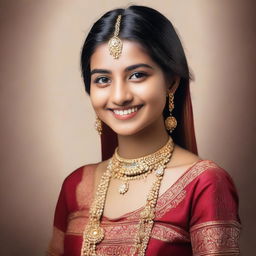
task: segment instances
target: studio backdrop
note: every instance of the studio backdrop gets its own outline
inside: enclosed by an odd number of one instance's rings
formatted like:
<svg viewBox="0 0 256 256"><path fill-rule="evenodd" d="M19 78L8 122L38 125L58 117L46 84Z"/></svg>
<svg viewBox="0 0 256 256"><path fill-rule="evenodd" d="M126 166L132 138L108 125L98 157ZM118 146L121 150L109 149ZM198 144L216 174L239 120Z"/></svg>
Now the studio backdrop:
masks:
<svg viewBox="0 0 256 256"><path fill-rule="evenodd" d="M104 1L96 1L78 0L74 1L30 0L0 0L0 121L1 172L0 187L1 193L0 254L7 256L25 255L37 256L44 255L51 233L55 205L62 182L67 175L77 168L85 164L100 161L100 140L94 128L94 115L89 98L85 92L80 72L79 61L82 44L91 25L107 10L128 5L129 1L114 0ZM232 175L240 196L240 214L243 227L241 241L242 255L250 256L256 251L254 238L256 209L255 198L256 165L255 120L255 32L255 1L243 0L198 0L142 1L138 0L132 3L146 5L158 9L173 22L183 43L194 80L191 84L192 97L199 154L203 158L211 159L215 161Z"/></svg>

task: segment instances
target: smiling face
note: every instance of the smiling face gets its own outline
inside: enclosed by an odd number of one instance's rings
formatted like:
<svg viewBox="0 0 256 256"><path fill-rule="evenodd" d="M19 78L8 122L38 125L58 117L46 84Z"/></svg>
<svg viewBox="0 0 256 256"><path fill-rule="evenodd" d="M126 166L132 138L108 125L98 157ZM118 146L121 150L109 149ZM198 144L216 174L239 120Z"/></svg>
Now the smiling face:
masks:
<svg viewBox="0 0 256 256"><path fill-rule="evenodd" d="M115 131L118 135L131 135L139 133L146 129L155 129L155 126L161 126L164 130L164 126L162 114L166 101L167 90L169 86L162 70L150 57L142 47L137 43L124 40L122 53L119 59L114 59L109 53L108 47L107 43L98 46L91 58L90 66L91 68L91 78L90 93L91 101L96 113L100 119Z"/></svg>

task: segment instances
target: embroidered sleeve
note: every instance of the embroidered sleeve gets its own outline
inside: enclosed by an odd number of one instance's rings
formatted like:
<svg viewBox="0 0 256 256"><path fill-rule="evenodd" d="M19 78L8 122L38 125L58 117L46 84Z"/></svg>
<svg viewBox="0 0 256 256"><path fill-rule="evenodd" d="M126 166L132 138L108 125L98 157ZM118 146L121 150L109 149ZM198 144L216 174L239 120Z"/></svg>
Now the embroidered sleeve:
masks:
<svg viewBox="0 0 256 256"><path fill-rule="evenodd" d="M211 221L193 226L190 231L191 241L193 248L193 256L224 255L239 255L239 246L238 248L239 238L240 226L238 222L233 221Z"/></svg>
<svg viewBox="0 0 256 256"><path fill-rule="evenodd" d="M238 199L235 187L230 176L223 170L219 168L208 170L201 175L195 187L193 200L191 210L190 234L193 252L193 256L228 255L239 255L239 244L240 222L238 214Z"/></svg>

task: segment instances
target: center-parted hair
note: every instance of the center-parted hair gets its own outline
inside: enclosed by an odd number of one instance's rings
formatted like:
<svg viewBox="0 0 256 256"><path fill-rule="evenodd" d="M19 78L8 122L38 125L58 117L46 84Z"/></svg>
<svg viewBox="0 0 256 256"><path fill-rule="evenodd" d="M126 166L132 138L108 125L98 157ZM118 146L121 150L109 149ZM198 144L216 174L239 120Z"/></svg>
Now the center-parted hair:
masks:
<svg viewBox="0 0 256 256"><path fill-rule="evenodd" d="M90 72L90 58L98 46L103 43L107 43L114 33L116 20L118 15L122 15L119 37L123 40L127 40L140 43L152 59L155 62L160 66L166 77L171 82L174 77L180 77L180 83L175 93L175 107L173 111L173 115L177 119L178 125L176 129L172 134L174 141L181 146L197 154L196 142L194 132L193 117L189 87L190 74L187 62L183 48L179 38L171 22L163 15L159 12L151 8L143 6L137 6L133 5L125 9L115 9L104 14L92 27L83 45L81 56L81 68L86 90L90 95L90 85L91 81ZM168 101L162 114L165 118L169 115L168 106Z"/></svg>

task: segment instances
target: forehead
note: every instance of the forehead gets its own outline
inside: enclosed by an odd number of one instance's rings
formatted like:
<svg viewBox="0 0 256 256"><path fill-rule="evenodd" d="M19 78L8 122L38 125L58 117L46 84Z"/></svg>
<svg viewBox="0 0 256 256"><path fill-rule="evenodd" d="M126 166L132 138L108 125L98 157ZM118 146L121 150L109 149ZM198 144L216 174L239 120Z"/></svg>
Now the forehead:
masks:
<svg viewBox="0 0 256 256"><path fill-rule="evenodd" d="M157 65L151 58L144 48L139 43L126 40L123 40L123 47L121 55L119 59L115 59L111 56L109 52L108 43L105 43L98 46L92 56L91 59L90 63L91 69L99 68L103 68L113 70L117 70L122 69L128 66L140 63L143 63L148 64L152 66L157 66Z"/></svg>

